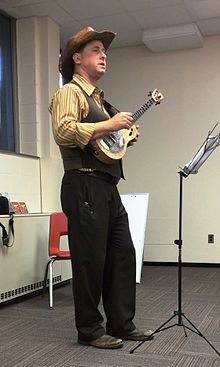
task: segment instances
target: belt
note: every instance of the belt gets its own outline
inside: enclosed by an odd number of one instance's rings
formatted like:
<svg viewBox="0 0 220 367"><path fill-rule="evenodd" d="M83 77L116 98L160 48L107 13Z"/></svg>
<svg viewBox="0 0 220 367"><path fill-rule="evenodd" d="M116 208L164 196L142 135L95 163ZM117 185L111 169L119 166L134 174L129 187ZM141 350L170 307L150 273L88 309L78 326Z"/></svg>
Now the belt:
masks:
<svg viewBox="0 0 220 367"><path fill-rule="evenodd" d="M77 170L75 170L81 174L85 174L92 177L103 180L104 181L110 183L114 185L117 185L119 181L119 178L113 176L108 173L103 172L99 171L91 171Z"/></svg>

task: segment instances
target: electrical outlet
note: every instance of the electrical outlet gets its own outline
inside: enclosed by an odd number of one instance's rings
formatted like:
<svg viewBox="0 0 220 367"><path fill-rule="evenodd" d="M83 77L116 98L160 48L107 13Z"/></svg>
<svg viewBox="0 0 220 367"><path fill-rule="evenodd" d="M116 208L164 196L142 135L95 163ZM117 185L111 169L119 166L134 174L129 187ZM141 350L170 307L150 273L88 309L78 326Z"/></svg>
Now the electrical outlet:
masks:
<svg viewBox="0 0 220 367"><path fill-rule="evenodd" d="M214 234L208 234L208 243L210 244L214 244Z"/></svg>

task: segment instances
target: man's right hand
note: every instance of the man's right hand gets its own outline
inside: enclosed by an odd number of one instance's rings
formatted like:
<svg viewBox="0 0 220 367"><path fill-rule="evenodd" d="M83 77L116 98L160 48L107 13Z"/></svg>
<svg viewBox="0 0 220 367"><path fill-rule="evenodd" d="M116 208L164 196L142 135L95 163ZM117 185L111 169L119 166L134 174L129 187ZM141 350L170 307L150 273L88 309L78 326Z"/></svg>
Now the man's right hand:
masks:
<svg viewBox="0 0 220 367"><path fill-rule="evenodd" d="M132 113L128 112L120 112L118 113L112 117L112 118L108 121L112 123L112 131L117 131L123 129L128 129L132 126L133 122Z"/></svg>
<svg viewBox="0 0 220 367"><path fill-rule="evenodd" d="M128 129L132 126L133 122L132 113L128 112L119 112L111 118L105 121L98 122L94 124L95 126L95 130L91 139L92 140L94 140L114 131L118 131L122 129Z"/></svg>

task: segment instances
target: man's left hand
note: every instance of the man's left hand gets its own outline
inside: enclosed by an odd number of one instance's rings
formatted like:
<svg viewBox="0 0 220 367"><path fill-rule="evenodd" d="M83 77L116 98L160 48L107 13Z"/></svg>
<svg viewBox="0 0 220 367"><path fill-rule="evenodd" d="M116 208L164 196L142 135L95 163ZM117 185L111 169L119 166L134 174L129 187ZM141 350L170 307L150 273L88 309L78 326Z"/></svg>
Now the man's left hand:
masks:
<svg viewBox="0 0 220 367"><path fill-rule="evenodd" d="M133 146L135 142L136 143L138 141L140 134L139 129L139 125L135 125L136 129L137 129L137 133L134 139L132 140L128 143L128 147Z"/></svg>

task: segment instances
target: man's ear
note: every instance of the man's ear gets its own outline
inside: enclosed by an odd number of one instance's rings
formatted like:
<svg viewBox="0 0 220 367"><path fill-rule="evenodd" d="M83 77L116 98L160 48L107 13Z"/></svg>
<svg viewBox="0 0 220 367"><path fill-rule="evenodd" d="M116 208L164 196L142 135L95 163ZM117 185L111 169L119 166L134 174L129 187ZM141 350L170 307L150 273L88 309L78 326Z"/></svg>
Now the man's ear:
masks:
<svg viewBox="0 0 220 367"><path fill-rule="evenodd" d="M81 62L81 54L79 53L74 53L72 57L75 64L79 65Z"/></svg>

